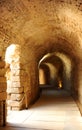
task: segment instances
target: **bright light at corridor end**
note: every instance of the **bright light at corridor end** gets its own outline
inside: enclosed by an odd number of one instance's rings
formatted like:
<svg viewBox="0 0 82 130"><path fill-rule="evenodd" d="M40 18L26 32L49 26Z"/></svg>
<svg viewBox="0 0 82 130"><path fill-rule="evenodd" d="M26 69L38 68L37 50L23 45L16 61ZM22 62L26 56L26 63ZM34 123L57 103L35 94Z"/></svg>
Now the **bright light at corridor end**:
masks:
<svg viewBox="0 0 82 130"><path fill-rule="evenodd" d="M58 83L59 86L57 87L61 89L62 87L62 82L63 81L59 80L59 85Z"/></svg>

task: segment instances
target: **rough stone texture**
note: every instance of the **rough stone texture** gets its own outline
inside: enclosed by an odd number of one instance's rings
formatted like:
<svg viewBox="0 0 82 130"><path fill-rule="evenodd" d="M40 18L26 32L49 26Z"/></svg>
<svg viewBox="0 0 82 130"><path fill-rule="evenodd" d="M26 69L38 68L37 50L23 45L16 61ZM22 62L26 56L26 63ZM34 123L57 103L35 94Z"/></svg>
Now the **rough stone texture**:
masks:
<svg viewBox="0 0 82 130"><path fill-rule="evenodd" d="M0 83L5 83L6 81L6 77L3 76L3 78L1 75L0 79Z"/></svg>
<svg viewBox="0 0 82 130"><path fill-rule="evenodd" d="M67 85L65 84L71 83L70 88L71 93L78 99L81 104L82 102L82 1L80 0L26 0L1 0L0 3L0 56L7 62L11 69L7 68L6 78L7 76L7 93L9 94L8 101L10 106L12 110L17 110L23 107L29 107L29 103L30 104L38 97L39 93L39 71L38 66L40 61L42 57L48 53L55 53L55 56L59 57L64 69L63 74L64 88L69 89ZM11 94L16 94L16 97L20 92L21 90L21 93L25 95L24 100L21 99L21 106L20 103L16 98L15 101L10 98L14 96ZM4 77L0 77L0 82L4 83L5 82L5 78ZM0 75L4 75L2 71ZM62 59L67 59L65 63L65 60ZM56 66L57 70L58 72L58 68ZM60 55L56 54L60 53ZM56 64L59 65L60 63Z"/></svg>
<svg viewBox="0 0 82 130"><path fill-rule="evenodd" d="M3 99L3 101L0 101L0 127L7 125L6 124L6 114L7 116L6 109L6 103Z"/></svg>
<svg viewBox="0 0 82 130"><path fill-rule="evenodd" d="M7 96L7 93L5 92L1 92L0 95L0 101L6 100Z"/></svg>
<svg viewBox="0 0 82 130"><path fill-rule="evenodd" d="M7 89L7 84L6 83L2 84L4 83L0 84L0 92L5 92Z"/></svg>
<svg viewBox="0 0 82 130"><path fill-rule="evenodd" d="M5 74L6 72L5 63L0 56L0 126L4 126L6 122L6 105L7 93L6 92L7 86Z"/></svg>
<svg viewBox="0 0 82 130"><path fill-rule="evenodd" d="M0 60L0 73L1 71L0 76L0 102L2 100L6 100L6 92L7 86L5 74L6 72L5 66L5 62L1 60L3 59L0 59Z"/></svg>
<svg viewBox="0 0 82 130"><path fill-rule="evenodd" d="M11 100L15 101L19 101L22 100L22 99L24 95L25 94L12 94L11 96Z"/></svg>

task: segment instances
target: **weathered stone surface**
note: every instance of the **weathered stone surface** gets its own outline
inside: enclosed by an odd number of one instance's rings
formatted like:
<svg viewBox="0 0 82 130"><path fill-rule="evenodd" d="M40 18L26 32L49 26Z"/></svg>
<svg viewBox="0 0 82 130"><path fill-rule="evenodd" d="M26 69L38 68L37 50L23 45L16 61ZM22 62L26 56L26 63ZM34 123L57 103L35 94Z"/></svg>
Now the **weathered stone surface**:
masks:
<svg viewBox="0 0 82 130"><path fill-rule="evenodd" d="M8 101L8 104L13 107L19 107L20 109L21 105L22 107L23 101L18 102L20 101Z"/></svg>
<svg viewBox="0 0 82 130"><path fill-rule="evenodd" d="M11 70L15 69L13 70L19 70L23 68L23 65L18 62L15 62L11 64L10 66Z"/></svg>
<svg viewBox="0 0 82 130"><path fill-rule="evenodd" d="M25 71L21 69L22 70L18 69L12 69L12 73L11 76L20 76L18 75L22 76L25 76Z"/></svg>
<svg viewBox="0 0 82 130"><path fill-rule="evenodd" d="M6 82L6 78L4 77L0 77L0 83L5 83Z"/></svg>
<svg viewBox="0 0 82 130"><path fill-rule="evenodd" d="M11 94L18 94L19 92L19 94L23 93L24 89L25 88L21 87L17 88L18 87L14 88L15 87L11 88L13 87L7 87L7 93L9 94L13 93Z"/></svg>
<svg viewBox="0 0 82 130"><path fill-rule="evenodd" d="M5 75L6 70L5 69L5 63L2 59L1 55L0 56L0 126L4 126L6 123L6 104L7 94L6 89L7 87ZM1 51L0 53L1 54Z"/></svg>
<svg viewBox="0 0 82 130"><path fill-rule="evenodd" d="M16 93L20 94L23 93L24 89L23 87L18 87L20 88L11 88L11 93L14 94L18 94Z"/></svg>
<svg viewBox="0 0 82 130"><path fill-rule="evenodd" d="M24 86L25 86L26 82L19 81L21 82L12 82L11 85L12 87L17 88Z"/></svg>
<svg viewBox="0 0 82 130"><path fill-rule="evenodd" d="M18 101L22 100L22 99L24 96L24 94L11 94L11 100L14 101Z"/></svg>
<svg viewBox="0 0 82 130"><path fill-rule="evenodd" d="M21 81L23 82L27 79L25 77L21 76L12 76L11 79L12 82L20 82Z"/></svg>
<svg viewBox="0 0 82 130"><path fill-rule="evenodd" d="M7 100L10 100L11 96L11 93L7 93Z"/></svg>
<svg viewBox="0 0 82 130"><path fill-rule="evenodd" d="M7 89L7 93L10 94L11 94L11 87L8 86Z"/></svg>
<svg viewBox="0 0 82 130"><path fill-rule="evenodd" d="M0 61L0 68L4 68L5 66L5 62L4 61Z"/></svg>
<svg viewBox="0 0 82 130"><path fill-rule="evenodd" d="M0 126L5 126L6 124L6 114L7 116L6 109L6 102L4 101L0 101Z"/></svg>
<svg viewBox="0 0 82 130"><path fill-rule="evenodd" d="M11 110L15 111L19 111L19 110L23 109L23 106L17 107L16 106L14 107L15 106L11 107Z"/></svg>
<svg viewBox="0 0 82 130"><path fill-rule="evenodd" d="M7 83L0 83L0 92L4 92L5 91L6 92L7 87Z"/></svg>
<svg viewBox="0 0 82 130"><path fill-rule="evenodd" d="M6 100L7 97L7 93L5 92L0 92L0 101Z"/></svg>
<svg viewBox="0 0 82 130"><path fill-rule="evenodd" d="M5 76L6 70L2 68L1 70L0 68L0 76Z"/></svg>
<svg viewBox="0 0 82 130"><path fill-rule="evenodd" d="M7 92L8 94L11 93L11 86L12 88L11 80L7 80Z"/></svg>

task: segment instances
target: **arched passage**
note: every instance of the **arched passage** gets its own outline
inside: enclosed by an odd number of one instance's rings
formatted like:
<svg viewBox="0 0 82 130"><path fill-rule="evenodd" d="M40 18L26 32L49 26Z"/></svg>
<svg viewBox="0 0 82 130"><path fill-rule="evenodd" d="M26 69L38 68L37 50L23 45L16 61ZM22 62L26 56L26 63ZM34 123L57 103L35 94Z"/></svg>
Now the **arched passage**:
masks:
<svg viewBox="0 0 82 130"><path fill-rule="evenodd" d="M77 81L77 86L75 83L76 81L74 81L79 79L76 79L77 72L75 68L77 68L78 64L78 61L80 61L80 57L78 57L78 54L76 57L76 51L71 52L70 48L70 44L67 45L66 39L65 41L63 40L60 41L57 42L59 43L55 43L54 45L54 43L48 44L46 49L40 50L40 47L39 50L39 56L38 58L42 57L42 50L43 52L43 56L47 53L45 52L51 53L49 52L54 53L55 50L55 55L61 59L64 67L63 76L63 80L64 86L66 90L70 91L70 92L75 98L75 95L77 95L76 97L79 98L78 95L80 93L79 88L79 81ZM69 51L66 51L65 47L66 49L67 47ZM64 48L62 44L65 43L66 41L66 44L64 44ZM81 102L80 99L79 102ZM49 49L48 47L49 44ZM41 56L40 54L41 51ZM61 41L61 45L60 43ZM53 48L52 47L53 44Z"/></svg>
<svg viewBox="0 0 82 130"><path fill-rule="evenodd" d="M46 55L40 60L40 64L46 64L49 68L50 70L51 68L50 75L52 80L50 81L53 83L49 83L52 85L50 86L55 86L57 88L59 84L60 83L58 82L62 82L60 84L62 84L63 88L66 90L71 91L71 74L72 76L71 69L72 69L71 66L72 64L70 59L65 55L61 53L50 53ZM48 75L47 76L48 78Z"/></svg>
<svg viewBox="0 0 82 130"><path fill-rule="evenodd" d="M63 77L63 66L61 60L56 56L54 55L56 54L50 53L49 53L46 55L40 60L39 67L42 65L45 65L46 68L46 65L49 69L50 73L49 74L48 73L46 77L48 80L48 84L45 85L49 85L53 87L53 88L57 88L59 86L59 82L61 82Z"/></svg>

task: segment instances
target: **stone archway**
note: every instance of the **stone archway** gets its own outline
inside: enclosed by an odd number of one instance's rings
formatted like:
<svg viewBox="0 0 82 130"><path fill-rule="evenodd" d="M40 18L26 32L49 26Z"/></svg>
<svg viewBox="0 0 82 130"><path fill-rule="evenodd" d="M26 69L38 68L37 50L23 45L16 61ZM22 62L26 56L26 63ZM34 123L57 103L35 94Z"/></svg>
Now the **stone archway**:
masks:
<svg viewBox="0 0 82 130"><path fill-rule="evenodd" d="M24 69L22 65L22 63L20 63L21 50L19 45L15 44L12 44L7 48L5 56L5 60L7 65L6 78L7 76L7 108L11 110L19 110L25 107L25 95L24 91L25 85L25 75L26 77Z"/></svg>
<svg viewBox="0 0 82 130"><path fill-rule="evenodd" d="M48 79L48 83L46 83L46 85L50 85L51 87L55 88L59 87L59 81L60 83L63 79L63 65L60 59L56 56L55 55L54 53L49 53L47 54L40 60L39 67L42 66L45 68L43 69L48 69L47 68L48 66L49 72L48 74L48 70L47 70L47 74L46 78ZM61 85L62 87L62 84Z"/></svg>

